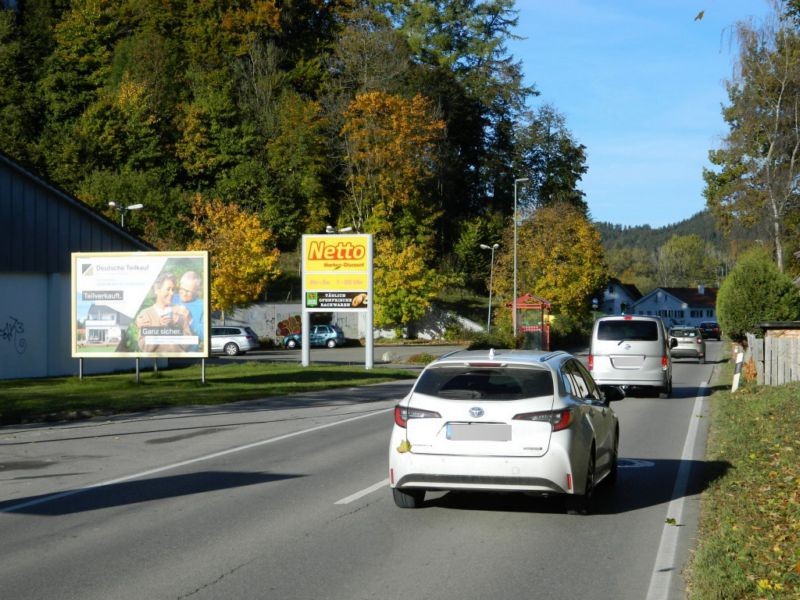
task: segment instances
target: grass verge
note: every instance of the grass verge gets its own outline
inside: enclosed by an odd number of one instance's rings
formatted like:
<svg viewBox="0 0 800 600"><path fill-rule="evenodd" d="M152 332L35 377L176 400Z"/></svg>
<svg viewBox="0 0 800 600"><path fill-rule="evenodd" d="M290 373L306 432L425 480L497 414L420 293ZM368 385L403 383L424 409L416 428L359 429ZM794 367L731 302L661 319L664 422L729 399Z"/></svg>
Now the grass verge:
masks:
<svg viewBox="0 0 800 600"><path fill-rule="evenodd" d="M717 392L712 397L712 421L706 456L708 461L727 461L731 466L726 475L713 483L702 496L699 542L689 570L689 597L693 600L720 599L718 600L800 598L800 436L800 384L772 387L746 384L735 393ZM724 380L730 381L730 367Z"/></svg>
<svg viewBox="0 0 800 600"><path fill-rule="evenodd" d="M253 362L242 364L206 366L206 383L202 384L200 365L185 368L142 372L138 384L133 374L94 375L81 379L73 377L0 381L0 424L11 424L72 419L179 406L219 404L310 391L362 385L415 377L417 373L408 370L383 368L366 370L362 367L344 366L312 366L304 368L298 366Z"/></svg>

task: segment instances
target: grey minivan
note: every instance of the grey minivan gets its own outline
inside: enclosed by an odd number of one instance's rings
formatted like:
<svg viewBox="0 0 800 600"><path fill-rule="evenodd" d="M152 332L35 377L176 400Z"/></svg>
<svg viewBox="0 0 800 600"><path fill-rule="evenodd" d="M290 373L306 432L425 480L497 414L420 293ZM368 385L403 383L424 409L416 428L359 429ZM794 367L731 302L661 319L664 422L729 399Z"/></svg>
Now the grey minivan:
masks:
<svg viewBox="0 0 800 600"><path fill-rule="evenodd" d="M672 390L672 377L671 342L661 317L632 315L599 317L594 323L588 365L590 372L598 385L615 385L627 387L644 387L657 390L661 398L670 397Z"/></svg>

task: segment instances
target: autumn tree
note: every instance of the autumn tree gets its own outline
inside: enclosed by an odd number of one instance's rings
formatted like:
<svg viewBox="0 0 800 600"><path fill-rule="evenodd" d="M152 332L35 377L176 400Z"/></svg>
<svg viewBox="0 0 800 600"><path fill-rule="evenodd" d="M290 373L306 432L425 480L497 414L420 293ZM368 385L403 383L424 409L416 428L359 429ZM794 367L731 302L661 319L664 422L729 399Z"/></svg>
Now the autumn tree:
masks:
<svg viewBox="0 0 800 600"><path fill-rule="evenodd" d="M604 262L599 233L581 209L571 204L563 203L542 207L531 218L520 225L518 229L517 260L517 286L519 295L531 293L549 300L552 304L554 313L578 322L590 314L592 297L604 286L608 279L608 273ZM495 293L507 303L513 300L513 239L510 232L504 241L495 274Z"/></svg>
<svg viewBox="0 0 800 600"><path fill-rule="evenodd" d="M379 92L371 92L358 96L347 112L342 134L347 152L346 156L348 193L343 212L344 222L357 230L374 234L376 241L375 273L376 307L376 325L402 326L423 315L430 305L431 293L442 284L435 268L433 246L434 226L438 213L427 186L433 174L436 160L436 145L445 124L433 117L431 105L422 95L407 99Z"/></svg>
<svg viewBox="0 0 800 600"><path fill-rule="evenodd" d="M783 272L788 232L784 229L788 218L800 208L800 198L797 187L800 174L800 35L793 23L779 15L774 15L758 29L745 22L738 23L736 32L740 48L737 76L726 85L730 104L723 109L723 115L730 128L721 148L710 152L710 159L717 169L703 170L706 187L704 193L709 207L727 232L736 223L748 227L765 222L769 224L778 267Z"/></svg>
<svg viewBox="0 0 800 600"><path fill-rule="evenodd" d="M257 216L244 211L234 204L225 204L219 200L207 201L197 194L192 205L193 220L190 225L196 237L187 250L207 250L210 256L211 288L211 310L218 310L224 313L236 307L255 301L263 291L268 282L279 274L277 263L279 252L274 246L274 240L271 232L264 228Z"/></svg>
<svg viewBox="0 0 800 600"><path fill-rule="evenodd" d="M721 258L712 244L708 244L697 235L673 235L671 239L660 247L657 254L656 264L660 287L684 287L707 283L716 280L717 268L720 264Z"/></svg>

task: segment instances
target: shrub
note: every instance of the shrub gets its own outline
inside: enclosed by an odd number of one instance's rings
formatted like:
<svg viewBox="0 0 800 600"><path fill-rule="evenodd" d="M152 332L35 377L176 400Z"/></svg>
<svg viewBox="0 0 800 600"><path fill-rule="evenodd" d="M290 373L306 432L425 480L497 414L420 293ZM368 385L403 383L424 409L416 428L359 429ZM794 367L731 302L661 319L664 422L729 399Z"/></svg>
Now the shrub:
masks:
<svg viewBox="0 0 800 600"><path fill-rule="evenodd" d="M717 316L722 329L733 341L742 342L748 333L757 333L756 324L765 321L785 321L796 320L800 315L800 296L790 277L780 272L768 252L761 248L756 248L743 254L734 268L722 284L717 297Z"/></svg>

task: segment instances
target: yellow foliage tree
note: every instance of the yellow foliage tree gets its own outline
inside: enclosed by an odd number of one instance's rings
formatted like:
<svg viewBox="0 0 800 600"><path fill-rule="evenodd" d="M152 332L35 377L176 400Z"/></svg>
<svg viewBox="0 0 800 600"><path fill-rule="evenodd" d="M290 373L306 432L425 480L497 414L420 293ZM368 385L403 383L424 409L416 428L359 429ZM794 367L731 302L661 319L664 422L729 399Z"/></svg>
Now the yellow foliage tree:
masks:
<svg viewBox="0 0 800 600"><path fill-rule="evenodd" d="M188 250L207 250L209 254L211 277L211 309L224 312L256 300L269 280L280 273L276 266L279 254L270 231L262 226L257 216L243 210L235 204L226 204L217 199L206 202L199 193L192 203L193 220L190 225L196 237L189 246Z"/></svg>
<svg viewBox="0 0 800 600"><path fill-rule="evenodd" d="M608 280L607 268L604 261L599 232L580 208L564 203L538 208L531 219L518 226L517 263L517 284L518 294L532 293L552 302L554 314L577 318L584 317L590 313L591 299ZM510 303L513 293L513 230L502 245L507 250L499 257L494 280L494 291L499 297Z"/></svg>
<svg viewBox="0 0 800 600"><path fill-rule="evenodd" d="M346 111L342 135L345 144L348 193L345 215L347 222L358 230L374 234L376 247L375 268L375 325L380 326L404 326L424 315L444 281L433 266L433 225L440 214L433 199L427 195L436 165L436 147L443 133L444 121L435 118L431 102L420 94L410 99L381 92L369 92L358 96Z"/></svg>

